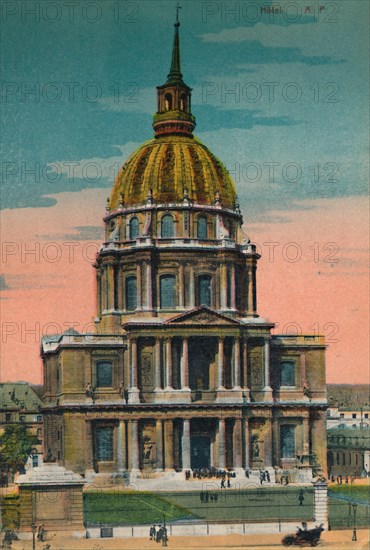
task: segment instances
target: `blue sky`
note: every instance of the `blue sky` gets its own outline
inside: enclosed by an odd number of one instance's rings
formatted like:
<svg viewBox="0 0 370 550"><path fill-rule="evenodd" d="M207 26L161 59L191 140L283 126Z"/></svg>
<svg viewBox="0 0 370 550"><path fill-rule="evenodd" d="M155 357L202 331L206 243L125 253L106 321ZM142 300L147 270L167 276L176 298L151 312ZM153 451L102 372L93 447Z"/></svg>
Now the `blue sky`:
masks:
<svg viewBox="0 0 370 550"><path fill-rule="evenodd" d="M193 88L193 112L197 118L196 134L225 164L235 178L242 204L248 203L248 219L269 221L269 211L307 208L302 200L366 194L368 179L368 82L367 78L368 28L368 1L360 0L315 3L308 1L204 2L183 0L180 14L182 66L185 81ZM135 147L152 136L151 117L155 109L155 86L164 83L169 68L175 9L174 1L105 2L76 2L73 12L68 2L59 2L59 11L52 2L14 2L15 8L2 12L2 104L1 143L3 158L1 207L6 208L50 206L58 199L49 195L95 187L111 188L115 170ZM282 12L272 16L257 9L280 6ZM30 12L37 3L40 9L35 15ZM318 15L318 4L326 7ZM26 94L29 89L36 89L36 94ZM72 163L77 163L71 178ZM27 171L36 167L36 175Z"/></svg>

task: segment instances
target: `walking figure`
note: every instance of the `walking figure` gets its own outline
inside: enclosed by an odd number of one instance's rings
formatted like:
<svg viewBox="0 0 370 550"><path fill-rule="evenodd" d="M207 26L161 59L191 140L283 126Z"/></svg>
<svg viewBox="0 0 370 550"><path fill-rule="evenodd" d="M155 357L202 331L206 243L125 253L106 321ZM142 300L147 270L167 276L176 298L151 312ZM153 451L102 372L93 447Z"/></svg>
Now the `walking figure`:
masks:
<svg viewBox="0 0 370 550"><path fill-rule="evenodd" d="M225 480L226 479L222 478L221 483L221 489L224 489L225 487Z"/></svg>
<svg viewBox="0 0 370 550"><path fill-rule="evenodd" d="M154 524L150 529L150 540L156 540L156 528Z"/></svg>
<svg viewBox="0 0 370 550"><path fill-rule="evenodd" d="M302 506L304 501L304 494L302 489L300 489L298 498L299 502L299 506Z"/></svg>
<svg viewBox="0 0 370 550"><path fill-rule="evenodd" d="M38 529L37 540L41 542L44 542L44 526L42 525L40 525Z"/></svg>

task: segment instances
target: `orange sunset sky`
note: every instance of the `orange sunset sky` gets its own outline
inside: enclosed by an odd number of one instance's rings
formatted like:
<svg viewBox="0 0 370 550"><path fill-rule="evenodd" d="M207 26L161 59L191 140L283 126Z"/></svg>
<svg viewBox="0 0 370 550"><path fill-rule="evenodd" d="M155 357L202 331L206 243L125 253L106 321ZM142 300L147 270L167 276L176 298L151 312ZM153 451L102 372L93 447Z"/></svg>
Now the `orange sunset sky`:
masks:
<svg viewBox="0 0 370 550"><path fill-rule="evenodd" d="M320 333L327 337L327 381L334 383L369 383L368 356L368 310L367 239L367 203L364 199L352 197L313 203L306 202L304 211L287 213L289 223L248 224L248 212L244 211L245 229L252 241L258 244L262 253L258 271L259 314L277 324L276 333L300 331L307 334ZM20 209L4 211L2 222L2 256L4 277L10 286L2 291L1 309L2 329L1 380L25 380L35 383L42 383L42 366L39 352L41 335L62 331L73 325L78 330L92 331L95 309L95 285L93 261L100 240L81 240L74 227L103 225L102 220L107 191L99 189L57 195L57 205L49 208Z"/></svg>

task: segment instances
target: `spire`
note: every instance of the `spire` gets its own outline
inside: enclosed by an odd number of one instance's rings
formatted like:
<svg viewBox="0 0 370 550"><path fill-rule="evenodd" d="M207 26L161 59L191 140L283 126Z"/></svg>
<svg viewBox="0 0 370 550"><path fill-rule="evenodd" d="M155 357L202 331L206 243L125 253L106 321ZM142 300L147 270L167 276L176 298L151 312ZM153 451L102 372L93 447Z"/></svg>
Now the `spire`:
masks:
<svg viewBox="0 0 370 550"><path fill-rule="evenodd" d="M177 3L176 10L176 22L174 23L175 31L173 45L172 54L172 58L170 70L168 77L167 84L183 84L180 63L180 50L179 29L180 25L179 18L179 11L182 7Z"/></svg>
<svg viewBox="0 0 370 550"><path fill-rule="evenodd" d="M183 80L180 66L179 17L179 11L181 8L177 3L176 10L175 34L174 38L170 71L168 75L166 83L157 87L157 97L158 107L153 122L153 127L155 131L155 136L158 137L165 135L185 135L191 138L195 125L195 118L191 113L191 88L185 84Z"/></svg>

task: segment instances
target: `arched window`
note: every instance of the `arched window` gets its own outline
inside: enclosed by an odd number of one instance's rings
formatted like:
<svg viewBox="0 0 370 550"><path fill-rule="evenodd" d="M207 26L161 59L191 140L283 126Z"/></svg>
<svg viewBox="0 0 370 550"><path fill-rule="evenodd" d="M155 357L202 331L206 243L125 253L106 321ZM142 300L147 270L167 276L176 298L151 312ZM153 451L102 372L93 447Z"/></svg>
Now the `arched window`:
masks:
<svg viewBox="0 0 370 550"><path fill-rule="evenodd" d="M160 304L162 309L169 308L175 308L175 275L163 275L160 279Z"/></svg>
<svg viewBox="0 0 370 550"><path fill-rule="evenodd" d="M170 94L166 94L165 97L165 110L172 110L172 95Z"/></svg>
<svg viewBox="0 0 370 550"><path fill-rule="evenodd" d="M187 111L187 102L186 95L184 94L182 94L180 98L180 109L183 111Z"/></svg>
<svg viewBox="0 0 370 550"><path fill-rule="evenodd" d="M204 216L199 216L197 220L197 238L200 239L206 239L207 237L207 218Z"/></svg>
<svg viewBox="0 0 370 550"><path fill-rule="evenodd" d="M132 217L129 223L129 236L130 240L136 239L139 235L139 221L137 217Z"/></svg>
<svg viewBox="0 0 370 550"><path fill-rule="evenodd" d="M198 277L198 305L202 305L211 306L211 295L212 277L208 275L202 275Z"/></svg>
<svg viewBox="0 0 370 550"><path fill-rule="evenodd" d="M126 278L125 292L126 298L126 310L135 310L137 306L137 286L136 277L134 276L130 276Z"/></svg>
<svg viewBox="0 0 370 550"><path fill-rule="evenodd" d="M161 220L161 237L164 238L170 238L174 237L174 221L172 216L170 215L164 215Z"/></svg>
<svg viewBox="0 0 370 550"><path fill-rule="evenodd" d="M294 361L282 361L280 364L280 386L294 386L295 384L295 379L294 372L295 368Z"/></svg>
<svg viewBox="0 0 370 550"><path fill-rule="evenodd" d="M295 425L282 425L280 429L280 438L281 458L295 458Z"/></svg>

